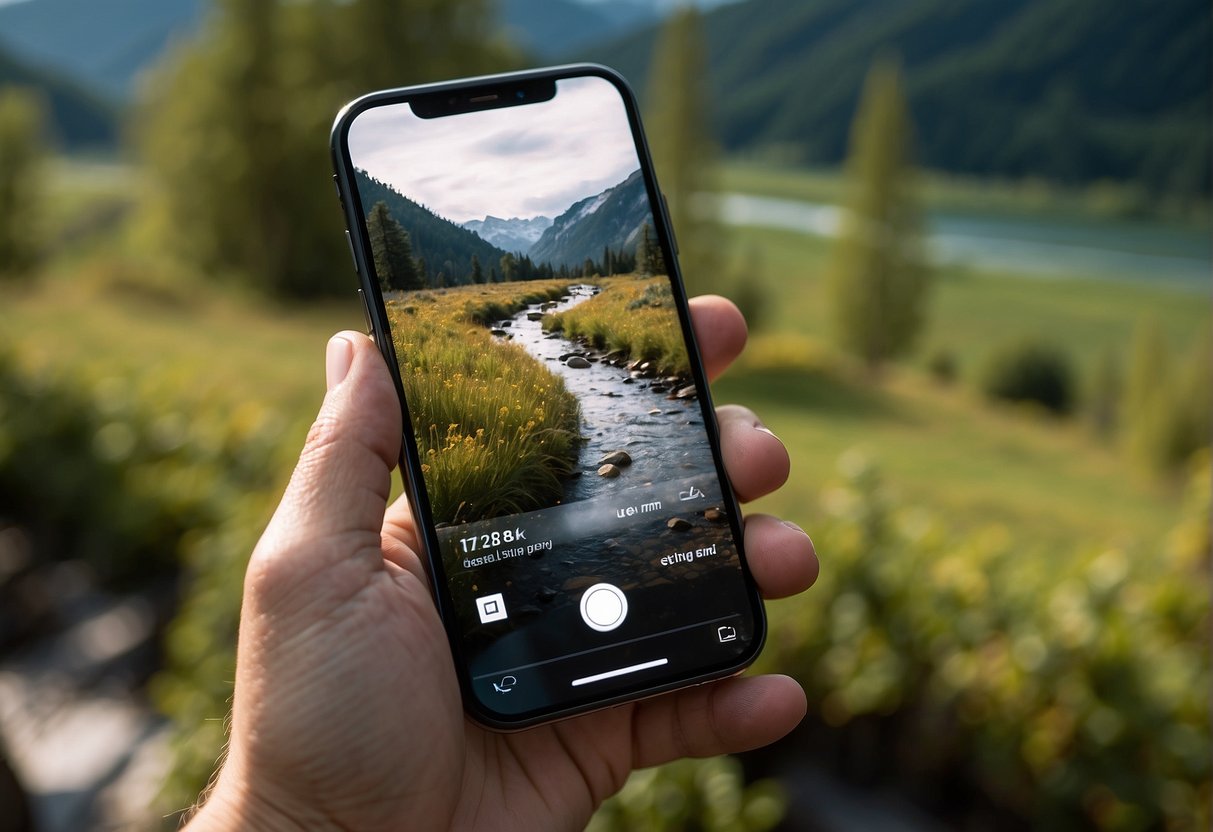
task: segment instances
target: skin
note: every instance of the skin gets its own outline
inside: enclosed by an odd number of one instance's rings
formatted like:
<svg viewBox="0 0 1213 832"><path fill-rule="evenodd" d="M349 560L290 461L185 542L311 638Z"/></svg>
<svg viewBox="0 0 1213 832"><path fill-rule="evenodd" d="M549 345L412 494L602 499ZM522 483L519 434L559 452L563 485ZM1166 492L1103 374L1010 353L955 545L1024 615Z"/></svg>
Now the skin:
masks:
<svg viewBox="0 0 1213 832"><path fill-rule="evenodd" d="M733 678L511 734L492 733L466 719L443 628L430 595L413 519L405 500L387 503L401 436L399 409L389 373L369 337L346 331L330 340L326 358L328 392L282 501L251 558L244 589L230 746L213 791L188 826L188 830L275 829L437 830L444 829L582 829L600 803L620 788L632 770L678 759L741 751L768 744L790 731L806 713L806 698L794 679L778 675ZM787 596L807 589L819 573L813 545L800 528L762 514L745 520L745 545L752 573L767 598ZM747 408L726 405L717 410L726 465L739 499L752 500L783 485L790 462L782 444ZM745 322L735 306L720 297L703 297L692 302L694 324L709 377L716 377L737 357L746 341Z"/></svg>

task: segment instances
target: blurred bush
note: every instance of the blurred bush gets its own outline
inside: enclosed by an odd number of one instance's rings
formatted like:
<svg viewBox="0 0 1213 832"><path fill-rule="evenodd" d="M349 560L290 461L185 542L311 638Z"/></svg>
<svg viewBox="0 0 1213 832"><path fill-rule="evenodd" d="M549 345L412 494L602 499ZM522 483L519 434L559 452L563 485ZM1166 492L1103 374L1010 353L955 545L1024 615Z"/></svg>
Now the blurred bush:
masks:
<svg viewBox="0 0 1213 832"><path fill-rule="evenodd" d="M255 414L247 412L219 422L208 421L201 433L188 408L178 403L166 409L159 396L143 402L121 378L89 380L70 375L34 375L21 371L11 356L0 350L0 517L25 528L42 557L85 561L103 586L128 586L176 571L182 542L203 529L218 527L248 491L263 488L269 475L265 463L269 439Z"/></svg>
<svg viewBox="0 0 1213 832"><path fill-rule="evenodd" d="M981 390L988 398L1013 402L1028 402L1038 404L1054 414L1064 415L1072 409L1076 397L1074 372L1069 358L1058 346L1034 340L1022 340L1004 346L994 351L983 368L980 379Z"/></svg>
<svg viewBox="0 0 1213 832"><path fill-rule="evenodd" d="M602 806L588 825L587 832L763 832L777 825L784 813L784 797L778 785L771 781L760 781L750 785L745 785L740 764L729 756L705 759L683 760L660 767L634 772L621 791Z"/></svg>
<svg viewBox="0 0 1213 832"><path fill-rule="evenodd" d="M1013 824L1038 829L1209 829L1210 819L1209 509L1208 455L1197 458L1182 521L1168 538L1138 552L1094 545L1071 552L1026 549L1003 527L957 538L924 513L894 504L872 465L854 453L843 458L844 484L824 494L825 520L813 533L819 550L829 555L811 599L772 605L771 630L761 667L792 673L803 683L842 759L926 802L953 807L982 802Z"/></svg>
<svg viewBox="0 0 1213 832"><path fill-rule="evenodd" d="M954 351L944 347L937 347L930 352L926 360L926 371L933 381L943 385L953 384L959 376L959 366Z"/></svg>

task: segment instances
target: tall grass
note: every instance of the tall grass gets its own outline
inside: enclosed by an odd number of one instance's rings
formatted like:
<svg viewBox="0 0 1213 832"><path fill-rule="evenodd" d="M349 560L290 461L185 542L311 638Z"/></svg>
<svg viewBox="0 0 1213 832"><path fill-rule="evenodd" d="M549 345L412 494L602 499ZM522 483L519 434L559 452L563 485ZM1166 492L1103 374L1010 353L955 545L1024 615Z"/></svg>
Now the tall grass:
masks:
<svg viewBox="0 0 1213 832"><path fill-rule="evenodd" d="M566 311L545 316L543 323L545 330L562 332L568 338L582 338L598 349L618 350L636 359L655 362L660 373L690 376L689 360L667 276L644 278L625 276L594 280L603 289L598 295Z"/></svg>
<svg viewBox="0 0 1213 832"><path fill-rule="evenodd" d="M579 407L575 396L566 390L562 381L522 348L491 336L482 324L506 317L532 303L561 296L568 289L565 283L547 282L538 284L466 287L401 295L386 304L404 388L420 453L427 492L436 522L458 523L532 509L558 501L563 491L563 478L573 471L579 451Z"/></svg>

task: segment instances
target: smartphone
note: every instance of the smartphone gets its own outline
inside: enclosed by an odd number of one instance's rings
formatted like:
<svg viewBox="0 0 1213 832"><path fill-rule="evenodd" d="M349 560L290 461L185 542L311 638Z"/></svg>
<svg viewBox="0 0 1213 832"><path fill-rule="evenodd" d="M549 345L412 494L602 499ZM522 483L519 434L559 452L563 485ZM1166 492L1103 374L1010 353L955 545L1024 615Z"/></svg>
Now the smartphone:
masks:
<svg viewBox="0 0 1213 832"><path fill-rule="evenodd" d="M642 131L635 98L620 75L601 66L576 65L373 93L351 103L338 115L331 138L337 182L369 326L398 384L404 420L402 470L469 715L492 729L516 729L738 673L758 655L766 632L763 605L746 565L738 504L725 476L713 408L691 325L673 237Z"/></svg>

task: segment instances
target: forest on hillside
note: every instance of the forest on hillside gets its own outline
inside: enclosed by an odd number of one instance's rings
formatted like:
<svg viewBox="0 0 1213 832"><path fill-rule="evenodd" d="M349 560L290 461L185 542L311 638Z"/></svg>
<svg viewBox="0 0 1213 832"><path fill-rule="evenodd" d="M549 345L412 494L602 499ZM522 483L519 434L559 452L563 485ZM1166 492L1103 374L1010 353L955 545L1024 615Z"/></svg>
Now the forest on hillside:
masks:
<svg viewBox="0 0 1213 832"><path fill-rule="evenodd" d="M828 166L842 161L861 80L875 57L894 56L903 64L919 162L928 169L1002 178L1039 178L1074 184L1110 179L1134 182L1154 193L1207 195L1210 190L1210 48L1213 19L1202 0L1174 0L1168 3L1029 0L959 3L944 0L751 0L719 7L703 15L714 133L727 152L764 155L785 162ZM652 28L579 54L619 68L638 89L646 89L657 30Z"/></svg>

